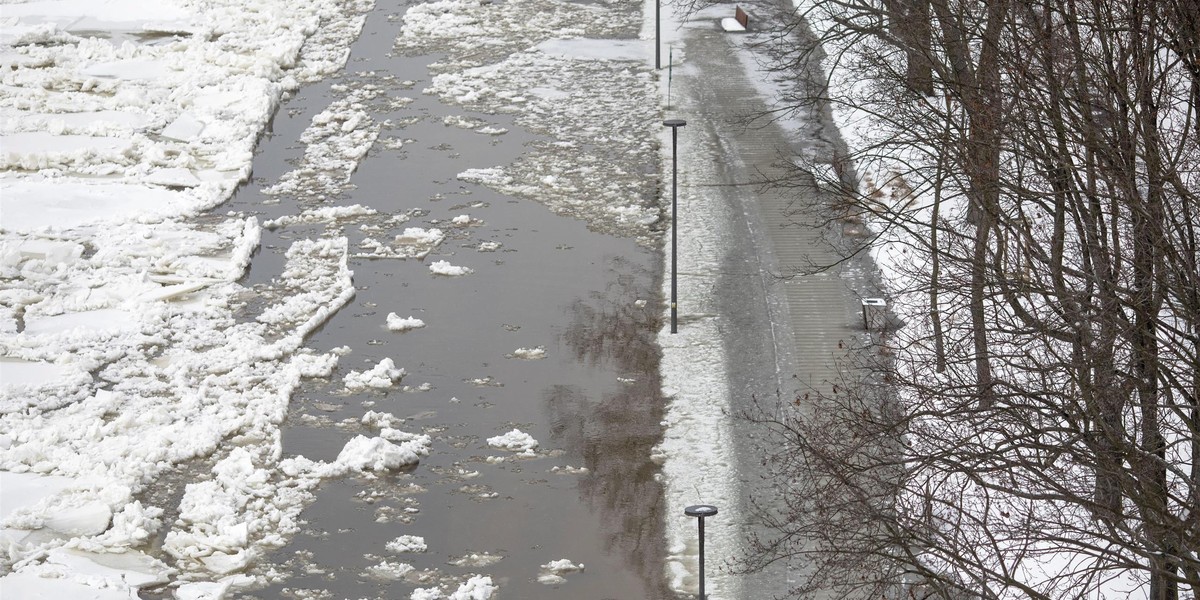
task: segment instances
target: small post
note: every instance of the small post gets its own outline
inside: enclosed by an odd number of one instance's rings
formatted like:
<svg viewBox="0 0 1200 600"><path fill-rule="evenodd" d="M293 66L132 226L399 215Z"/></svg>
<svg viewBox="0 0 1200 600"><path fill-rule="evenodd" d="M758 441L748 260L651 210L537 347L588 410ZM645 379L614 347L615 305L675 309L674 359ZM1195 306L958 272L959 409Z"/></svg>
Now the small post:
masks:
<svg viewBox="0 0 1200 600"><path fill-rule="evenodd" d="M677 138L678 128L686 125L686 121L679 119L669 119L664 121L663 125L672 128L672 220L671 253L671 333L677 333L677 219L676 215L677 209Z"/></svg>
<svg viewBox="0 0 1200 600"><path fill-rule="evenodd" d="M661 33L661 0L655 0L655 66L656 70L661 69Z"/></svg>
<svg viewBox="0 0 1200 600"><path fill-rule="evenodd" d="M706 600L705 587L705 572L704 565L705 561L704 538L704 518L718 514L718 507L710 505L693 505L685 508L685 515L698 518L699 554L699 600Z"/></svg>
<svg viewBox="0 0 1200 600"><path fill-rule="evenodd" d="M667 108L670 109L671 105L671 94L673 71L673 47L669 47L668 72L668 97Z"/></svg>

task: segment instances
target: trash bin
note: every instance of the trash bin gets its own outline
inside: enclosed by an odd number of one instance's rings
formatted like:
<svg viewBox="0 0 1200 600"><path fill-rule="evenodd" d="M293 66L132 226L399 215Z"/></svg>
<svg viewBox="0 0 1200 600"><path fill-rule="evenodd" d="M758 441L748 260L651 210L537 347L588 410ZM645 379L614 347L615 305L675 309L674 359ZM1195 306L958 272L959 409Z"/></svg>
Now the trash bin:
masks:
<svg viewBox="0 0 1200 600"><path fill-rule="evenodd" d="M886 324L886 316L887 306L886 301L882 298L862 298L861 302L862 308L862 315L864 327L867 331L884 328Z"/></svg>

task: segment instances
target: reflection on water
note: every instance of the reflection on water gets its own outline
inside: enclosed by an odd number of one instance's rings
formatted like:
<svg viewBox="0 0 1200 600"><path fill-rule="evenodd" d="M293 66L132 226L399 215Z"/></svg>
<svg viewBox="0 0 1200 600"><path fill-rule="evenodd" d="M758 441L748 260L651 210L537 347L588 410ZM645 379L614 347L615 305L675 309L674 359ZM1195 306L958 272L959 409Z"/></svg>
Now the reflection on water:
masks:
<svg viewBox="0 0 1200 600"><path fill-rule="evenodd" d="M661 441L663 408L658 371L661 352L653 341L661 323L661 305L654 291L660 288L657 272L621 257L610 259L611 281L604 291L572 304L573 321L561 337L581 363L610 368L622 374L614 391L591 396L579 386L561 385L550 388L544 397L552 423L551 432L556 444L575 452L589 472L578 481L581 496L601 517L606 550L624 556L631 568L646 582L652 598L665 598L671 595L663 577L665 546L663 533L664 503L662 486L655 477L660 467L649 459L654 447Z"/></svg>
<svg viewBox="0 0 1200 600"><path fill-rule="evenodd" d="M563 334L563 340L574 353L577 360L590 366L606 366L610 360L621 373L638 374L657 374L661 353L654 340L661 323L662 306L657 293L659 281L656 271L624 257L609 257L611 280L603 292L594 292L590 300L579 300L572 305L573 320L571 327Z"/></svg>

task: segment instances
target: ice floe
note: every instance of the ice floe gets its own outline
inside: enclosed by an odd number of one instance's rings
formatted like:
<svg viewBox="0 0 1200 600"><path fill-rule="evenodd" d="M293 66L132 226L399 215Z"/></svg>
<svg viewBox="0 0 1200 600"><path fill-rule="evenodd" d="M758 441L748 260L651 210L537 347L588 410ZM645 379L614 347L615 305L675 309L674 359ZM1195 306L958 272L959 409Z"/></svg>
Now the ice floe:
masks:
<svg viewBox="0 0 1200 600"><path fill-rule="evenodd" d="M451 277L456 277L469 274L474 271L467 267L453 265L447 261L443 260L433 262L429 266L430 272L436 275Z"/></svg>
<svg viewBox="0 0 1200 600"><path fill-rule="evenodd" d="M571 573L581 572L585 570L584 564L576 564L568 559L551 560L548 564L541 565L541 569L537 578L538 582L547 585L557 585L567 582L565 575Z"/></svg>
<svg viewBox="0 0 1200 600"><path fill-rule="evenodd" d="M411 316L404 318L391 311L386 318L386 327L392 331L401 332L425 327L426 323L422 320Z"/></svg>
<svg viewBox="0 0 1200 600"><path fill-rule="evenodd" d="M0 102L0 277L0 330L4 335L0 371L0 504L3 508L0 597L137 597L136 590L187 575L174 594L179 598L218 598L250 579L238 573L264 550L282 544L318 478L345 474L351 466L280 460L278 428L293 390L304 377L329 377L338 357L304 350L303 339L353 296L344 238L296 241L287 257L289 269L248 319L238 317L247 291L237 284L260 240L257 220L238 215L200 221L191 218L225 201L249 173L253 147L284 92L340 68L370 2L323 0L192 3L172 0L56 0L6 4L0 28L3 98ZM174 522L164 523L164 509L139 499L166 474L201 458L212 470L186 486ZM177 563L172 570L138 551L168 526L162 550ZM384 465L412 458L382 445Z"/></svg>
<svg viewBox="0 0 1200 600"><path fill-rule="evenodd" d="M515 428L504 434L492 437L487 439L487 445L493 448L515 452L525 456L534 456L534 451L539 445L538 441L529 434Z"/></svg>
<svg viewBox="0 0 1200 600"><path fill-rule="evenodd" d="M347 390L360 391L370 389L389 389L404 376L405 372L403 368L397 368L391 358L384 358L371 369L364 371L351 371L345 375L343 382Z"/></svg>

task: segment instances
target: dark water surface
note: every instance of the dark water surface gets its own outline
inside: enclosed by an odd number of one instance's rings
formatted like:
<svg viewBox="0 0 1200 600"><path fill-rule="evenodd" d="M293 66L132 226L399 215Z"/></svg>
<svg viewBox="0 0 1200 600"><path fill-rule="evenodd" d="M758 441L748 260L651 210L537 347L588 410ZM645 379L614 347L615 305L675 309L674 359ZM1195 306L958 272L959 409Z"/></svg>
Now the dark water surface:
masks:
<svg viewBox="0 0 1200 600"><path fill-rule="evenodd" d="M398 429L433 436L433 453L411 470L376 478L356 477L325 481L304 513L305 530L256 569L281 581L254 593L256 597L407 598L414 588L438 585L450 593L471 574L490 575L501 589L495 598L668 598L663 576L662 493L650 455L661 436L662 407L654 336L659 327L659 256L632 241L591 232L579 221L559 217L533 201L507 197L454 177L466 169L508 165L533 138L513 125L510 117L468 113L420 93L430 80L426 66L438 58L390 55L406 4L381 1L369 17L344 74L303 88L281 107L255 158L254 181L219 210L234 210L270 219L318 206L362 204L384 213L412 213L411 221L368 234L385 242L406 227L441 227L449 237L424 260L351 258L357 295L307 341L319 351L348 346L331 381L309 381L295 397L283 433L284 454L331 461L350 437L378 433L357 423L368 409L407 419ZM365 81L383 86L388 97L408 96L416 100L401 109L373 102L372 118L391 121L351 180L355 188L322 205L307 205L289 197L269 198L259 191L288 171L305 150L298 138L313 118L338 96L337 86ZM349 237L352 254L364 235L360 224L379 224L379 218L267 230L244 284L266 292L284 267L283 253L293 240L331 233ZM401 383L387 392L344 393L340 382L346 371L367 369L386 357L408 372ZM488 448L485 440L518 427L541 442L537 459L512 460L509 453ZM565 558L587 567L557 586L538 583L539 565ZM363 571L382 560L411 563L418 571L397 582L370 578ZM473 116L510 131L498 137L443 124L444 115ZM384 545L399 535L423 535L429 548L424 554L391 554ZM424 319L425 327L397 334L384 327L388 312ZM427 265L438 259L475 270L455 279L431 275ZM470 553L500 556L493 565L453 565L449 562ZM542 346L547 354L541 361L505 357L517 349ZM473 227L456 229L445 222L461 213L472 216ZM502 243L494 253L477 251L481 240ZM585 472L552 472L566 466L587 468ZM388 138L404 141L397 150L386 147Z"/></svg>

